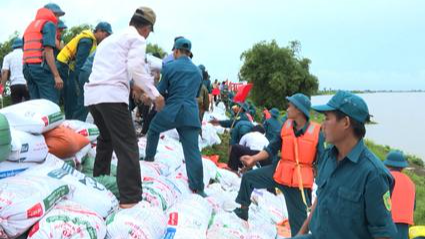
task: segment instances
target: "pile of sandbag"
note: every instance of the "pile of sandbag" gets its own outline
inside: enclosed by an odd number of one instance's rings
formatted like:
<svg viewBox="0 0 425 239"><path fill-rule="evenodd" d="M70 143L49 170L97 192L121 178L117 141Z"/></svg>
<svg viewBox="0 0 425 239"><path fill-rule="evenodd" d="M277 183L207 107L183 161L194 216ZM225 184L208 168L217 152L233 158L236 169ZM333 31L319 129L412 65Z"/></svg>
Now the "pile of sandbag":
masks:
<svg viewBox="0 0 425 239"><path fill-rule="evenodd" d="M77 203L66 200L67 201L61 201L38 222L33 226L28 235L28 239L45 239L68 238L83 238L92 239L105 238L106 234L106 224L102 217L92 210Z"/></svg>
<svg viewBox="0 0 425 239"><path fill-rule="evenodd" d="M205 199L197 195L191 194L181 199L181 200L168 210L167 214L168 216L168 224L166 233L165 238L174 239L199 239L206 238L206 233L208 226L212 213L212 208Z"/></svg>
<svg viewBox="0 0 425 239"><path fill-rule="evenodd" d="M37 177L48 177L65 183L71 186L75 189L74 193L68 197L69 200L80 204L94 211L103 217L107 217L111 213L118 207L118 201L111 191L106 189L105 186L99 183L95 180L76 170L68 164L52 155L48 155L46 162L38 166L25 171L21 175L29 175Z"/></svg>
<svg viewBox="0 0 425 239"><path fill-rule="evenodd" d="M141 202L129 209L123 209L112 214L106 219L107 229L107 239L160 239L164 235L167 222L165 214L160 208L151 206L151 205L145 202Z"/></svg>
<svg viewBox="0 0 425 239"><path fill-rule="evenodd" d="M24 233L33 225L43 217L59 200L68 195L72 195L71 188L64 182L45 176L38 176L21 175L0 180L0 227L4 229L5 233L12 238L16 237Z"/></svg>

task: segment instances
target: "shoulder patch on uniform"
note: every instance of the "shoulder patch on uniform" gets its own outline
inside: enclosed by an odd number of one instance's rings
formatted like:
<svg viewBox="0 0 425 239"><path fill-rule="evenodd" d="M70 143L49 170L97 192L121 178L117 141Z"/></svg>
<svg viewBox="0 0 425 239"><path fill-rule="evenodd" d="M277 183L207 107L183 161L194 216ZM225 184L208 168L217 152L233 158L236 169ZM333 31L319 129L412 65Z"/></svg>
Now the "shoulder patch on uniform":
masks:
<svg viewBox="0 0 425 239"><path fill-rule="evenodd" d="M389 189L383 196L383 198L384 204L387 210L390 211L391 211L392 205L390 193Z"/></svg>

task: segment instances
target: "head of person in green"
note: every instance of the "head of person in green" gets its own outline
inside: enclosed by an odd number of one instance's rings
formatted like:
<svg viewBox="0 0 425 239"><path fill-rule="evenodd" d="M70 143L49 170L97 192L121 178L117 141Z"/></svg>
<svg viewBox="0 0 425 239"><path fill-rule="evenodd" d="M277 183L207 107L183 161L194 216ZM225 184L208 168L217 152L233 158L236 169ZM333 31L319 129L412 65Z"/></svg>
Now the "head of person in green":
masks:
<svg viewBox="0 0 425 239"><path fill-rule="evenodd" d="M54 3L49 3L45 5L44 8L46 8L52 11L57 18L58 18L65 15L65 12L59 7L60 6Z"/></svg>
<svg viewBox="0 0 425 239"><path fill-rule="evenodd" d="M297 119L303 119L306 121L300 125L300 121L296 123L301 126L310 118L310 113L309 113L311 105L310 99L305 95L301 93L298 93L286 98L289 102L288 104L287 113L286 115L288 119L296 120L297 122Z"/></svg>
<svg viewBox="0 0 425 239"><path fill-rule="evenodd" d="M392 170L400 171L407 167L408 167L408 163L403 153L404 152L402 152L398 150L391 150L386 157L386 159L384 162L384 163L387 167L388 168Z"/></svg>
<svg viewBox="0 0 425 239"><path fill-rule="evenodd" d="M154 31L154 25L156 21L156 15L152 9L147 7L139 7L134 13L130 21L129 25L135 27L139 34L139 35L143 36L146 40L149 37L150 33Z"/></svg>
<svg viewBox="0 0 425 239"><path fill-rule="evenodd" d="M247 112L249 109L249 107L247 103L235 102L233 102L233 104L231 108L235 116L239 111L242 112Z"/></svg>
<svg viewBox="0 0 425 239"><path fill-rule="evenodd" d="M111 25L107 22L99 22L96 26L94 30L94 35L96 39L97 43L98 44L107 37L111 35L113 33Z"/></svg>
<svg viewBox="0 0 425 239"><path fill-rule="evenodd" d="M366 133L365 124L370 120L370 116L367 104L361 97L346 91L338 91L330 100L326 105L313 106L312 108L317 111L325 114L325 119L322 125L322 127L326 142L335 145L339 150L350 149L356 145L357 141L363 139ZM343 154L345 152L339 152Z"/></svg>
<svg viewBox="0 0 425 239"><path fill-rule="evenodd" d="M270 111L271 118L272 117L277 119L280 115L280 113L278 109L276 108L272 108Z"/></svg>
<svg viewBox="0 0 425 239"><path fill-rule="evenodd" d="M189 57L192 55L191 52L191 41L183 37L178 39L177 39L174 44L173 49L174 49L173 52L174 59L177 59L183 56L185 56Z"/></svg>

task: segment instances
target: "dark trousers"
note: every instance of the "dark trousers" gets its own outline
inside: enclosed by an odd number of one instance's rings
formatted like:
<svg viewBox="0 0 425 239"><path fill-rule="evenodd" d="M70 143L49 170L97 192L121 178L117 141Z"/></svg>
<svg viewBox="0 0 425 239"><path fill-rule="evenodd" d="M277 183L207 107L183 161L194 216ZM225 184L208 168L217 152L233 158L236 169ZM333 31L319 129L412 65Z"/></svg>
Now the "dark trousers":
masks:
<svg viewBox="0 0 425 239"><path fill-rule="evenodd" d="M53 76L51 72L46 65L36 64L25 64L23 67L23 71L25 79L27 80L27 84L31 100L32 99L46 99L51 101L59 105L59 91L55 87L55 81Z"/></svg>
<svg viewBox="0 0 425 239"><path fill-rule="evenodd" d="M395 239L409 239L409 225L407 224L400 223L396 223L397 233L396 237L393 238Z"/></svg>
<svg viewBox="0 0 425 239"><path fill-rule="evenodd" d="M288 213L288 217L291 229L292 235L296 235L307 217L307 208L303 202L301 193L299 189L278 184L274 181L273 176L278 162L274 162L273 164L254 170L248 172L243 175L241 184L239 192L237 197L236 202L244 206L249 206L251 202L251 194L254 189L264 189L272 187L278 187L282 191L285 198ZM304 189L306 197L307 202L310 206L311 202L311 189Z"/></svg>
<svg viewBox="0 0 425 239"><path fill-rule="evenodd" d="M232 145L229 158L228 165L229 168L234 171L238 171L238 169L243 167L243 165L240 160L240 156L241 157L245 155L249 155L251 156L256 154L261 151L253 150L252 150L248 147L242 145L234 144L236 145ZM271 162L268 158L267 160L260 161L260 165L262 166L266 166L271 164Z"/></svg>
<svg viewBox="0 0 425 239"><path fill-rule="evenodd" d="M154 158L156 153L159 140L159 135L167 130L175 128L177 129L182 146L186 165L186 169L189 181L189 187L191 190L204 191L203 174L203 167L201 155L198 144L199 128L187 126L176 127L175 125L164 125L156 118L154 118L148 132L147 137L146 154L146 158Z"/></svg>
<svg viewBox="0 0 425 239"><path fill-rule="evenodd" d="M30 99L29 93L26 85L22 84L18 84L16 85L12 85L10 86L11 92L11 96L12 104L16 104L21 102L26 101Z"/></svg>
<svg viewBox="0 0 425 239"><path fill-rule="evenodd" d="M139 111L141 112L141 116L143 120L141 133L143 134L147 134L149 127L150 124L152 120L156 114L157 113L155 109L148 106L141 104L143 105L139 107Z"/></svg>
<svg viewBox="0 0 425 239"><path fill-rule="evenodd" d="M142 200L142 195L141 176L139 160L138 142L130 113L126 104L122 103L104 103L90 106L89 110L93 117L95 123L99 129L100 134L97 140L97 145L95 162L93 174L94 177L110 174L112 153L115 152L118 159L117 176L117 182L120 198L120 204L136 203Z"/></svg>

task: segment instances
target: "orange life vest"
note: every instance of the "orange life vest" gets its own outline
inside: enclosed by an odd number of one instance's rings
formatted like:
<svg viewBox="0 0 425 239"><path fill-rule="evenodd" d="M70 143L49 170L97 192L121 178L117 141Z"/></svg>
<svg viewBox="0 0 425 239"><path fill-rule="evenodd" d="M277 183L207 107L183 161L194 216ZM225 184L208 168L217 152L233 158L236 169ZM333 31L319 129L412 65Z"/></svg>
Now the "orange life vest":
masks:
<svg viewBox="0 0 425 239"><path fill-rule="evenodd" d="M281 154L281 159L276 168L273 178L279 184L291 187L301 187L301 181L304 188L312 188L314 179L313 170L313 163L316 158L317 145L319 140L320 126L318 123L310 122L309 126L304 134L296 138L293 128L293 120L287 120L283 126L281 132L282 143Z"/></svg>
<svg viewBox="0 0 425 239"><path fill-rule="evenodd" d="M270 112L266 109L264 109L263 113L265 117L265 119L270 119L271 117L271 116Z"/></svg>
<svg viewBox="0 0 425 239"><path fill-rule="evenodd" d="M31 22L27 28L24 33L23 59L23 63L35 64L39 64L43 62L43 55L44 51L42 30L45 24L50 21L57 25L58 21L56 17L52 11L46 8L42 8L37 11L35 20Z"/></svg>
<svg viewBox="0 0 425 239"><path fill-rule="evenodd" d="M392 205L392 216L394 223L402 223L406 224L413 225L414 221L413 220L414 209L415 199L415 185L408 176L400 172L396 171L390 171L395 180L395 184L392 195L391 199Z"/></svg>

